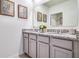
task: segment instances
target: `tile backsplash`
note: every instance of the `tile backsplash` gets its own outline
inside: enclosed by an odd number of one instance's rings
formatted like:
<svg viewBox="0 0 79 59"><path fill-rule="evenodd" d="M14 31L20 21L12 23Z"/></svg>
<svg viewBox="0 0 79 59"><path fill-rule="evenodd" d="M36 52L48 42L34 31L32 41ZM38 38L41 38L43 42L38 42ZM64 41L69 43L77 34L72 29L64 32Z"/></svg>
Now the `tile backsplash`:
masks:
<svg viewBox="0 0 79 59"><path fill-rule="evenodd" d="M76 29L47 29L47 32L51 32L55 34L68 34L75 35L76 33Z"/></svg>
<svg viewBox="0 0 79 59"><path fill-rule="evenodd" d="M53 34L68 34L75 35L76 33L76 29L47 29L47 32L51 32ZM23 31L27 31L25 30L29 31L33 31L38 32L41 30L37 29L23 29Z"/></svg>

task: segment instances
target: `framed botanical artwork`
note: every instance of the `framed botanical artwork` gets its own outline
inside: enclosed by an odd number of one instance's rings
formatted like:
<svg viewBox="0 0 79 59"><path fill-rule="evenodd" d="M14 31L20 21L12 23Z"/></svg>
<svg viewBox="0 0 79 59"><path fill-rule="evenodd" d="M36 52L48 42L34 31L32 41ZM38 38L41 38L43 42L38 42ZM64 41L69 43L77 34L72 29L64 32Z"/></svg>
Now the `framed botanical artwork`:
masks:
<svg viewBox="0 0 79 59"><path fill-rule="evenodd" d="M12 18L15 14L15 6L14 2L7 0L0 0L0 15L12 16Z"/></svg>
<svg viewBox="0 0 79 59"><path fill-rule="evenodd" d="M18 18L27 19L28 15L28 11L27 7L20 5L18 5Z"/></svg>
<svg viewBox="0 0 79 59"><path fill-rule="evenodd" d="M42 22L42 13L41 12L37 12L37 21Z"/></svg>
<svg viewBox="0 0 79 59"><path fill-rule="evenodd" d="M43 14L43 22L47 22L47 15L45 14Z"/></svg>

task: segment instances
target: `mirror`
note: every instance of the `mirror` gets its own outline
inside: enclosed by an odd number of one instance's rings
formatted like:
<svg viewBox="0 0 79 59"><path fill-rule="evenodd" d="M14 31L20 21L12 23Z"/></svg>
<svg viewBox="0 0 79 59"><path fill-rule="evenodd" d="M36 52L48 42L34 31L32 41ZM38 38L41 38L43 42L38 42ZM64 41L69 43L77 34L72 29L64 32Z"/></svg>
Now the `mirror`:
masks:
<svg viewBox="0 0 79 59"><path fill-rule="evenodd" d="M51 14L50 19L50 25L53 26L62 26L63 24L63 13L62 12L55 14Z"/></svg>
<svg viewBox="0 0 79 59"><path fill-rule="evenodd" d="M34 18L34 26L40 26L38 25L42 23L45 24L49 27L57 27L61 26L70 27L74 27L78 26L78 5L77 0L43 0L45 1L41 0L34 0L34 11L35 9Z"/></svg>

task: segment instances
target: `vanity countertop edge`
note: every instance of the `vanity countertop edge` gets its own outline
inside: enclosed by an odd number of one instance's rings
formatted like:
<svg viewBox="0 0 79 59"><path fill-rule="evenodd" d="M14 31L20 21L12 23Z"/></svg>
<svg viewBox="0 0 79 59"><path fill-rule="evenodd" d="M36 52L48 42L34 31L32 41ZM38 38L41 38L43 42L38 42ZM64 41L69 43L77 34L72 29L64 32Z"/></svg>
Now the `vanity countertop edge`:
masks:
<svg viewBox="0 0 79 59"><path fill-rule="evenodd" d="M26 32L26 33L39 35L48 36L53 37L66 39L71 40L75 40L73 41L77 40L76 41L78 40L76 35L64 34L59 34L47 33L43 33L39 32L31 31L30 31L25 30L21 32Z"/></svg>

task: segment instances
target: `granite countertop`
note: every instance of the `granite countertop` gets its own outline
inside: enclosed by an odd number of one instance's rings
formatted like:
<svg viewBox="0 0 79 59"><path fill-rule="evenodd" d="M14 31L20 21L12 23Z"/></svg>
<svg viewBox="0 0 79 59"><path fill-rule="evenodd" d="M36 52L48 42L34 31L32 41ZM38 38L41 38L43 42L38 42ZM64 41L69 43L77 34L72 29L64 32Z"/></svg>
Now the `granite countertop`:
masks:
<svg viewBox="0 0 79 59"><path fill-rule="evenodd" d="M77 39L76 35L64 34L55 34L48 32L44 33L32 31L22 31L25 32L30 33L38 35L42 35L47 36L60 38L72 40L77 40Z"/></svg>

